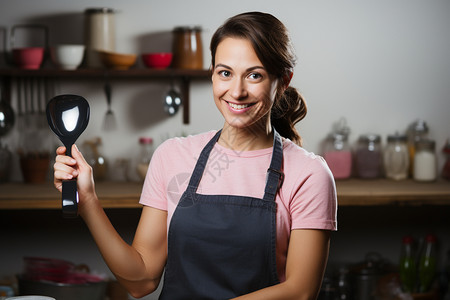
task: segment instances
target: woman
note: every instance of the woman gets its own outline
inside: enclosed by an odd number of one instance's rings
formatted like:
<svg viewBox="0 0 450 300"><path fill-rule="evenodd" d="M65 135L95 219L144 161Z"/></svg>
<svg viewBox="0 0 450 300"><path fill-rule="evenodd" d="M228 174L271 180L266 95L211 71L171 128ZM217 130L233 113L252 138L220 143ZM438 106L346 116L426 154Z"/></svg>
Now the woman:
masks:
<svg viewBox="0 0 450 300"><path fill-rule="evenodd" d="M143 205L142 215L132 245L126 244L115 231L101 207L95 192L91 168L74 145L72 158L64 155L65 147L58 147L55 167L55 186L61 190L61 180L78 178L79 212L89 228L106 262L119 281L135 297L141 297L156 290L165 269L161 299L315 299L319 291L328 255L330 232L336 229L336 194L333 178L323 159L301 148L301 139L294 125L306 115L306 105L295 89L289 86L295 60L286 28L279 20L269 14L251 12L232 17L216 31L211 42L213 95L217 107L225 119L222 129L184 138L174 138L163 143L154 153L144 185L140 201Z"/></svg>

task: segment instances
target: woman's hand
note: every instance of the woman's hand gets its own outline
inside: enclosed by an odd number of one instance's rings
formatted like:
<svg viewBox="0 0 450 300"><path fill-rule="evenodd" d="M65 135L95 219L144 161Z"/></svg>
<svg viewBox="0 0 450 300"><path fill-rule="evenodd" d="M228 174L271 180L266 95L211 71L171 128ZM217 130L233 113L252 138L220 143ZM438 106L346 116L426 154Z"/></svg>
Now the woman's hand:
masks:
<svg viewBox="0 0 450 300"><path fill-rule="evenodd" d="M66 148L63 146L57 148L56 153L57 154L54 166L54 186L60 191L62 191L62 182L65 180L69 180L76 179L79 198L79 209L82 214L82 208L90 201L96 201L97 197L95 191L95 184L94 184L92 167L87 163L82 154L78 149L76 145L72 145L72 157L66 156Z"/></svg>

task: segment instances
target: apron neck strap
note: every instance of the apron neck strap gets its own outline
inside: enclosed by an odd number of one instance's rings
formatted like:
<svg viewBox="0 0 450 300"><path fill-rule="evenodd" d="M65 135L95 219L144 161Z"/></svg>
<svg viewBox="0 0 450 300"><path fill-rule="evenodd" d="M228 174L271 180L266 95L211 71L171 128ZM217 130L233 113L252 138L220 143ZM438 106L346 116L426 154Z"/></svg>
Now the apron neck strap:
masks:
<svg viewBox="0 0 450 300"><path fill-rule="evenodd" d="M274 136L273 149L271 161L269 169L267 170L265 190L263 200L275 201L277 190L281 187L284 177L282 170L283 153L281 136L273 127ZM198 159L194 170L192 174L188 185L188 189L195 193L202 177L211 151L218 140L222 131L223 130L219 130L203 149Z"/></svg>
<svg viewBox="0 0 450 300"><path fill-rule="evenodd" d="M283 150L282 145L282 141L281 137L277 131L273 128L274 135L273 150L271 162L270 166L267 171L266 180L266 184L263 199L270 201L275 201L277 191L281 186L283 182L284 178L284 173L282 172Z"/></svg>

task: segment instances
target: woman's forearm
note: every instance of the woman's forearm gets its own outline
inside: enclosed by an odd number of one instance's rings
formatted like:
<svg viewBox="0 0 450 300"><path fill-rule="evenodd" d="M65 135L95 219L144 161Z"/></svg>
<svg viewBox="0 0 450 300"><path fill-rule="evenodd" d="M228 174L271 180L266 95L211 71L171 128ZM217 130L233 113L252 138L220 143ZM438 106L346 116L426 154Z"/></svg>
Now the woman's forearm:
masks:
<svg viewBox="0 0 450 300"><path fill-rule="evenodd" d="M114 274L126 279L131 280L139 278L139 273L142 273L145 268L141 258L137 251L124 241L116 231L97 199L97 201L90 202L89 207L84 207L81 215L90 231L104 259L108 266Z"/></svg>

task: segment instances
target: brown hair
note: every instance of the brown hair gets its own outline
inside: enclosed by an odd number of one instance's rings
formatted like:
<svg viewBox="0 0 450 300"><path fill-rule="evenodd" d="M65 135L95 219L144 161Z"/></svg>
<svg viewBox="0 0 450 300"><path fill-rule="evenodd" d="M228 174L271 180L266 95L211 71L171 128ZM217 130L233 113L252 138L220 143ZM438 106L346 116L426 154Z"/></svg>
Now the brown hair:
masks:
<svg viewBox="0 0 450 300"><path fill-rule="evenodd" d="M270 14L259 12L247 12L235 16L228 19L214 34L211 40L210 47L212 58L212 66L214 69L215 63L215 56L218 45L224 39L228 37L234 37L243 38L250 41L256 54L270 75L278 79L278 85L276 97L271 112L271 123L282 136L288 138L299 145L301 145L301 138L294 125L304 118L307 112L306 104L300 93L293 87L286 87L290 80L296 61L296 59L287 30L283 23Z"/></svg>

